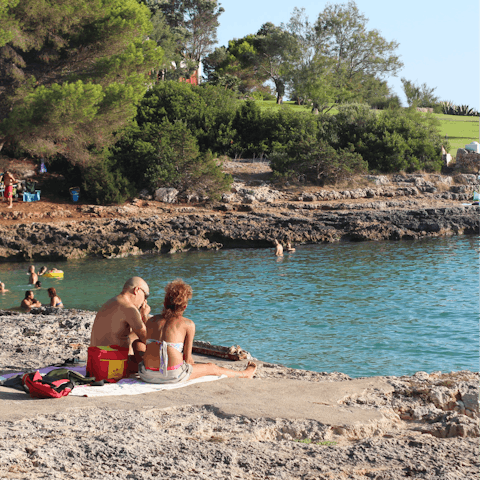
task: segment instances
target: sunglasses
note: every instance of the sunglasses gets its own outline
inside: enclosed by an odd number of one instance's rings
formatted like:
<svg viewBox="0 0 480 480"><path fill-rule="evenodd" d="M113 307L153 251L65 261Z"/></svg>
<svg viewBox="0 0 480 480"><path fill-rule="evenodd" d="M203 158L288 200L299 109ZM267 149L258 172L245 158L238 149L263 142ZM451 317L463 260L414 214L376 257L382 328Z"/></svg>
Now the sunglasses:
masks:
<svg viewBox="0 0 480 480"><path fill-rule="evenodd" d="M148 291L148 293L144 291L146 290L142 289L144 288L138 287L144 294L145 298L145 300L147 300L150 294Z"/></svg>

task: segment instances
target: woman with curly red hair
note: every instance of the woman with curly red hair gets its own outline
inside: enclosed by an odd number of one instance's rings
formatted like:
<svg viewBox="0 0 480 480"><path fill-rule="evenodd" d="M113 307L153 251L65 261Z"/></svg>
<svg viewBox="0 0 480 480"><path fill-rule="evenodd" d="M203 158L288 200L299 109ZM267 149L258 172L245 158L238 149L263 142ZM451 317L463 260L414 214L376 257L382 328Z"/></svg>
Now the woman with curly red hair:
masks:
<svg viewBox="0 0 480 480"><path fill-rule="evenodd" d="M250 361L246 369L241 372L234 371L230 369L220 367L212 363L204 364L195 364L192 355L192 349L195 332L195 323L183 316L185 310L192 295L191 287L178 278L165 287L165 293L164 307L161 314L151 317L146 323L147 333L146 350L142 361L139 366L138 372L142 380L149 383L178 383L208 375L224 375L234 378L252 378L256 371L256 365Z"/></svg>

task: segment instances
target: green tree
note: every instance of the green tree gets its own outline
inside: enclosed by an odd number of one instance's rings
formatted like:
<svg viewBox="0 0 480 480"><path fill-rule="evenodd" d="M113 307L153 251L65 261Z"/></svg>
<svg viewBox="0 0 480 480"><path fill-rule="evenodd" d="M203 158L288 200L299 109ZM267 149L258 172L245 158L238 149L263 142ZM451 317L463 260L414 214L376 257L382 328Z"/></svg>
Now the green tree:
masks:
<svg viewBox="0 0 480 480"><path fill-rule="evenodd" d="M367 19L359 10L354 0L344 5L328 5L319 15L315 25L318 44L322 45L323 54L334 60L334 85L338 88L344 88L357 95L361 95L363 79L373 77L381 79L388 75L394 75L404 66L395 52L399 45L396 41L389 42L382 36L378 30L367 30Z"/></svg>
<svg viewBox="0 0 480 480"><path fill-rule="evenodd" d="M253 44L253 34L243 38L229 41L229 48L223 47L217 48L203 60L203 71L206 82L214 85L218 85L245 93L261 88L265 79L258 76L255 68L254 59L257 53ZM235 81L232 77L239 79Z"/></svg>
<svg viewBox="0 0 480 480"><path fill-rule="evenodd" d="M217 43L217 29L219 25L219 17L225 11L216 0L143 0L155 14L154 19L160 13L171 31L176 41L176 53L181 58L175 60L177 73L182 76L188 76L199 68L201 59L213 50L213 46Z"/></svg>
<svg viewBox="0 0 480 480"><path fill-rule="evenodd" d="M439 103L439 98L433 94L436 88L430 88L424 83L421 85L415 83L404 78L401 78L401 80L404 92L407 99L407 102L410 107L433 107Z"/></svg>
<svg viewBox="0 0 480 480"><path fill-rule="evenodd" d="M275 86L275 90L277 98L277 104L282 104L286 89L286 84L288 80L288 60L297 46L295 40L291 34L281 27L277 27L271 23L265 23L260 29L254 38L254 46L257 54L254 58L255 67L261 78L272 81Z"/></svg>
<svg viewBox="0 0 480 480"><path fill-rule="evenodd" d="M152 41L143 41L151 26L148 9L134 0L23 0L0 1L0 17L2 21L0 33L0 146L11 140L31 154L50 156L60 154L71 161L87 165L99 150L112 142L114 132L119 130L134 117L137 104L148 87L148 71L161 62L162 52Z"/></svg>

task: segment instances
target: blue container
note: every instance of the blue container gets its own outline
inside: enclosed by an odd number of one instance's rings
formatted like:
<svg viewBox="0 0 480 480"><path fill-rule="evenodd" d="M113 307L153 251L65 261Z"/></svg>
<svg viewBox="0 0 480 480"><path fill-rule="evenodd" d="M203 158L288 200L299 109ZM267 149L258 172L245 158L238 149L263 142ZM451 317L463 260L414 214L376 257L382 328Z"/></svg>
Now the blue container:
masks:
<svg viewBox="0 0 480 480"><path fill-rule="evenodd" d="M40 195L41 191L39 190L38 190L34 192L36 193L30 193L24 192L23 195L23 201L26 202L30 202L39 201L40 199Z"/></svg>
<svg viewBox="0 0 480 480"><path fill-rule="evenodd" d="M75 203L76 202L79 200L79 193L77 191L72 191L74 192L71 192L72 199Z"/></svg>

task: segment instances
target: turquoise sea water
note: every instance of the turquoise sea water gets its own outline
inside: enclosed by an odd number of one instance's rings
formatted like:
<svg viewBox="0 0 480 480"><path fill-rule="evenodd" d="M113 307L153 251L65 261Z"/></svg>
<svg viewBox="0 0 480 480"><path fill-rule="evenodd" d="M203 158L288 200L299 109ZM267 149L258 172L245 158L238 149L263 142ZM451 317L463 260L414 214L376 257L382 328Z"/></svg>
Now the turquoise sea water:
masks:
<svg viewBox="0 0 480 480"><path fill-rule="evenodd" d="M142 277L150 284L152 313L161 312L165 284L179 276L192 285L194 295L185 314L197 324L196 339L223 345L237 344L260 359L293 367L327 372L340 371L352 376L411 374L420 370L431 371L479 370L479 276L478 237L464 236L407 242L354 243L302 246L294 253L277 259L270 249L249 249L203 252L109 260L98 259L45 265L63 269L66 275L62 280L41 278L43 289L35 291L35 296L44 303L48 302L47 287L55 286L66 307L96 310L105 300L118 293L127 277L137 275ZM0 265L0 278L11 291L0 296L0 309L18 306L28 288L27 263L5 263ZM37 272L43 264L36 264Z"/></svg>

